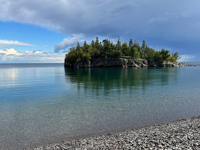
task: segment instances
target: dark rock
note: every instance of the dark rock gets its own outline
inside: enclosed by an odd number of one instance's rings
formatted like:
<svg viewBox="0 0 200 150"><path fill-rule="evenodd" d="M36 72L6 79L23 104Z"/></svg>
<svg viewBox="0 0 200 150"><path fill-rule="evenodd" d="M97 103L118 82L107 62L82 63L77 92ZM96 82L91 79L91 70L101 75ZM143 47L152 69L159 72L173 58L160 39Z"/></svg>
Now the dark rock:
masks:
<svg viewBox="0 0 200 150"><path fill-rule="evenodd" d="M174 63L166 61L162 61L158 62L143 60L133 60L129 58L131 57L125 56L121 57L123 58L116 58L98 59L94 59L88 62L82 63L77 63L73 65L69 64L65 58L65 62L64 66L67 67L82 68L99 67L178 67L187 66L187 64L185 63L178 62Z"/></svg>

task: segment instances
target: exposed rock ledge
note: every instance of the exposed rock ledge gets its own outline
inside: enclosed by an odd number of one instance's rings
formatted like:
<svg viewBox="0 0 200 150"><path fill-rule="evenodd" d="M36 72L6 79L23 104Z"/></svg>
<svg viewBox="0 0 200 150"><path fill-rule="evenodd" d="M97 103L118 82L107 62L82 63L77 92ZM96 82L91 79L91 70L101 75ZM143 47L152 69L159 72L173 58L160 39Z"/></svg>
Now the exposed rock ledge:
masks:
<svg viewBox="0 0 200 150"><path fill-rule="evenodd" d="M75 65L71 66L71 64L67 63L66 59L65 62L64 66L67 67L83 68L100 67L178 67L187 66L187 63L176 62L174 63L166 61L157 62L144 60L135 60L124 58L110 58L106 59L96 59L89 62L73 64Z"/></svg>

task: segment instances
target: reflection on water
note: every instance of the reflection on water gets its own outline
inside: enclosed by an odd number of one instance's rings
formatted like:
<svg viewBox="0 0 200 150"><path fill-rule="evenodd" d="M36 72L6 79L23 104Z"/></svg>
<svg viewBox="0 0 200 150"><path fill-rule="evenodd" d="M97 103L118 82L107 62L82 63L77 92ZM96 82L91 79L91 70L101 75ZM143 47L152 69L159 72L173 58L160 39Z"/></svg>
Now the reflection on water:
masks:
<svg viewBox="0 0 200 150"><path fill-rule="evenodd" d="M111 132L138 127L147 125L175 120L181 118L196 116L200 114L200 93L200 82L199 77L200 71L199 67L169 68L92 68L78 69L64 68L63 64L59 65L41 65L28 64L20 66L0 67L0 123L0 149L6 148L11 149L21 149L25 147L32 147L61 141L82 136L86 136Z"/></svg>
<svg viewBox="0 0 200 150"><path fill-rule="evenodd" d="M19 74L18 69L8 69L4 71L2 71L0 72L0 76L1 80L15 80L18 76L18 72Z"/></svg>
<svg viewBox="0 0 200 150"><path fill-rule="evenodd" d="M0 73L0 83L3 83L1 84L0 85L2 87L16 86L19 85L32 84L32 82L30 82L30 77L31 79L34 75L34 77L38 77L42 75L39 73L41 73L39 68L28 68L25 70L21 68L7 68L3 70L1 68Z"/></svg>
<svg viewBox="0 0 200 150"><path fill-rule="evenodd" d="M0 71L0 82L1 80L5 83L4 84L0 84L0 86L12 86L16 84L16 82L15 82L17 77L19 76L19 70L17 69L6 69L8 70ZM6 82L7 81L9 82Z"/></svg>
<svg viewBox="0 0 200 150"><path fill-rule="evenodd" d="M168 85L169 79L171 83L172 82L176 82L178 74L177 73L177 69L175 68L91 68L77 69L67 68L65 69L66 79L66 83L70 82L74 84L77 84L77 88L79 89L84 88L86 91L88 88L93 90L97 93L102 89L107 93L111 92L114 90L120 89L127 90L127 89L131 90L141 88L145 91L146 88L150 86L154 86L158 84L161 85Z"/></svg>

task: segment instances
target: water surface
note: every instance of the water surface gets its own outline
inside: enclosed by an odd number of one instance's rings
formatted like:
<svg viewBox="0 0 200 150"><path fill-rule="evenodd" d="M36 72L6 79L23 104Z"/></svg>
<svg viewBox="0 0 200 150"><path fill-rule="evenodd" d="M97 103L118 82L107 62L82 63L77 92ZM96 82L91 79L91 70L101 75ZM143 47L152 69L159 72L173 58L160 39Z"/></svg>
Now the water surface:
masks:
<svg viewBox="0 0 200 150"><path fill-rule="evenodd" d="M112 132L165 122L176 120L182 118L191 117L200 115L200 81L199 77L200 71L200 67L162 68L92 68L78 69L64 68L64 64L0 64L0 149L19 149L27 147L32 147L49 143L59 142L64 140Z"/></svg>

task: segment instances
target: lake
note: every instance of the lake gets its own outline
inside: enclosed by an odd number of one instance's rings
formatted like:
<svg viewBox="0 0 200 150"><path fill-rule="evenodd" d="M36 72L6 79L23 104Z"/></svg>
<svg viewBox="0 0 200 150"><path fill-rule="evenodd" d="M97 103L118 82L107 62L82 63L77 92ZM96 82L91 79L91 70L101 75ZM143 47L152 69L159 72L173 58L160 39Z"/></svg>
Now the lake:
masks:
<svg viewBox="0 0 200 150"><path fill-rule="evenodd" d="M177 120L177 119L191 117L200 115L200 67L162 68L91 68L77 68L79 69L64 68L64 64L0 64L0 149L21 149L27 147L31 147L78 138L113 132L140 127Z"/></svg>

